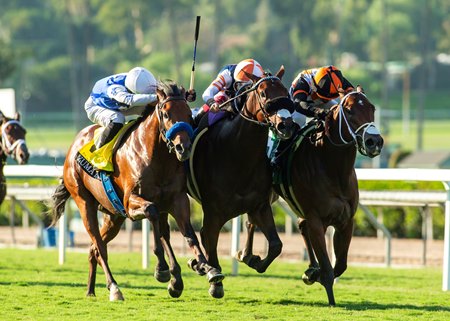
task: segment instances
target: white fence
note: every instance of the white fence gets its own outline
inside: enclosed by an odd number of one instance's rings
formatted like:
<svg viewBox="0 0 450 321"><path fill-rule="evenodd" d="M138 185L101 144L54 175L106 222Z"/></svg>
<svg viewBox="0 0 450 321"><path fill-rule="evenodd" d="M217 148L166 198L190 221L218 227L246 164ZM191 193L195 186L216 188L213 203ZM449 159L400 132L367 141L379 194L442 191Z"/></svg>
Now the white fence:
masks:
<svg viewBox="0 0 450 321"><path fill-rule="evenodd" d="M445 211L444 249L443 258L443 272L442 289L446 291L450 290L450 268L449 264L450 254L450 170L418 169L356 169L358 180L373 180L377 181L381 180L400 181L425 181L442 182L446 193L437 193L419 196L416 191L408 192L382 194L375 192L372 196L362 195L361 202L378 201L380 205L384 202L389 204L409 202L415 204L422 202L425 203L444 203ZM60 177L62 172L62 168L55 166L27 165L9 165L5 167L4 172L7 177ZM41 191L40 195L29 195L28 191L37 192L36 188L31 188L27 191L26 187L18 189L8 188L8 196L17 199L48 199L48 189ZM66 223L64 215L60 221L59 246L59 261L61 265L65 259L66 229ZM232 257L239 246L240 221L240 217L233 219L233 235L231 249ZM148 236L143 236L146 243L143 247L144 254L143 265L145 266L148 259ZM233 264L233 270L237 272L237 265ZM143 232L148 231L148 226L146 226Z"/></svg>

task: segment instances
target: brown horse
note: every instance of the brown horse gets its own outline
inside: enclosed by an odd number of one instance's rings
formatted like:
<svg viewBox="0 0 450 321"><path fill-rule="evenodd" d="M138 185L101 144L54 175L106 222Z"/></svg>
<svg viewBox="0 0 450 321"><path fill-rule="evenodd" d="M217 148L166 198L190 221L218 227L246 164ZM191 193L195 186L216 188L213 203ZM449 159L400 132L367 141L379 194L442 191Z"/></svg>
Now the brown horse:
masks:
<svg viewBox="0 0 450 321"><path fill-rule="evenodd" d="M217 246L220 230L227 221L246 212L262 229L269 243L269 252L266 258L254 257L246 262L249 266L262 273L281 252L282 244L275 227L269 197L271 190L271 176L270 167L266 152L269 128L276 130L281 137L288 138L294 133L294 124L287 109L292 111L293 105L288 96L288 91L280 80L285 72L282 66L275 76L265 75L261 78L248 75L253 82L251 88L245 91L243 107L232 116L210 127L208 131L195 142L196 148L190 163L197 191L193 193L195 198L201 202L204 214L201 238L209 263L221 271L217 253ZM210 281L210 294L216 298L221 298L224 294L222 282ZM197 271L196 262L191 261L191 267Z"/></svg>
<svg viewBox="0 0 450 321"><path fill-rule="evenodd" d="M347 267L347 256L353 230L353 218L357 209L359 199L358 184L354 166L357 149L363 156L374 157L380 154L383 144L383 139L374 124L374 117L375 107L367 98L359 85L356 91L346 94L340 92L341 100L340 104L333 106L327 116L322 130L316 131L314 125L309 127L299 136L304 136L303 140L296 140L285 159L283 171L283 182L274 186L276 192L286 200L299 217L299 228L304 239L310 260L309 267L303 276L303 281L309 285L318 281L325 287L330 305L335 305L333 290L334 279L343 274ZM333 268L327 253L325 238L325 233L328 226L332 226L336 229L333 240L336 262ZM248 238L252 239L255 226L249 223L248 228ZM246 244L245 254L251 254L251 241Z"/></svg>
<svg viewBox="0 0 450 321"><path fill-rule="evenodd" d="M101 182L87 174L76 161L78 150L91 139L97 126L90 126L80 132L68 152L64 166L63 181L56 190L53 196L54 205L53 210L54 224L63 213L66 200L72 196L78 207L85 226L92 240L89 258L89 276L87 296L94 296L97 263L101 265L106 276L107 287L110 292L110 300L123 300L123 296L108 267L107 243L117 235L123 222L127 217L132 220L149 219L152 225L154 238L154 252L158 259L155 271L155 278L161 282L168 282L173 277L168 287L169 294L173 297L179 297L184 289L180 267L171 248L168 221L168 213L172 214L191 249L207 271L219 280L223 278L220 273L208 266L190 221L190 205L187 195L185 171L182 162L190 157L192 129L191 125L192 119L191 111L185 99L184 89L171 82L162 82L157 85L158 104L137 121L136 128L123 139L119 148L113 157L114 169L111 179L127 215L119 215L107 198ZM97 216L98 207L105 213L101 230ZM165 260L164 250L169 257L170 269Z"/></svg>
<svg viewBox="0 0 450 321"><path fill-rule="evenodd" d="M5 117L1 111L0 114L1 137L0 156L0 204L2 204L5 198L7 190L5 177L3 173L3 169L6 163L6 160L8 156L16 160L19 165L27 164L30 155L25 141L26 131L20 122L20 114L17 112L13 118Z"/></svg>

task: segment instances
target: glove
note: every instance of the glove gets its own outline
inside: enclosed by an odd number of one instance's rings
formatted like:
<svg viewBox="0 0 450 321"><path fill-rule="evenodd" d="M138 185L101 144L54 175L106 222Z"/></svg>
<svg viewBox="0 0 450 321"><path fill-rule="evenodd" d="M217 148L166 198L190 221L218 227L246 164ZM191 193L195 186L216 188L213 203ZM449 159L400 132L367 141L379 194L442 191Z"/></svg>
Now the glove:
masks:
<svg viewBox="0 0 450 321"><path fill-rule="evenodd" d="M192 102L196 100L196 93L195 89L191 89L187 91L186 91L185 95L185 99L189 102Z"/></svg>
<svg viewBox="0 0 450 321"><path fill-rule="evenodd" d="M210 107L210 111L214 113L215 113L219 111L219 104L215 103L213 103Z"/></svg>
<svg viewBox="0 0 450 321"><path fill-rule="evenodd" d="M312 109L314 113L314 117L321 120L325 120L326 117L329 112L329 110L317 107L313 107Z"/></svg>
<svg viewBox="0 0 450 321"><path fill-rule="evenodd" d="M229 99L228 95L222 91L218 93L214 96L214 101L219 105L220 105L224 103Z"/></svg>

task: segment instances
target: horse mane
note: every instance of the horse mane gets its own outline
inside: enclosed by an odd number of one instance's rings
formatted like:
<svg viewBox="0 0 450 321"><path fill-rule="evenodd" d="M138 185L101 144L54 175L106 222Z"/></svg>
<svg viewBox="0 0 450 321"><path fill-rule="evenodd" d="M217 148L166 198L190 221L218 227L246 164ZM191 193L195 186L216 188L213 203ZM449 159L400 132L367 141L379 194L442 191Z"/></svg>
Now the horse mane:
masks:
<svg viewBox="0 0 450 321"><path fill-rule="evenodd" d="M173 80L168 79L166 80L161 80L158 82L157 89L162 91L167 97L178 97L182 96L184 98L185 89L181 86L177 85Z"/></svg>

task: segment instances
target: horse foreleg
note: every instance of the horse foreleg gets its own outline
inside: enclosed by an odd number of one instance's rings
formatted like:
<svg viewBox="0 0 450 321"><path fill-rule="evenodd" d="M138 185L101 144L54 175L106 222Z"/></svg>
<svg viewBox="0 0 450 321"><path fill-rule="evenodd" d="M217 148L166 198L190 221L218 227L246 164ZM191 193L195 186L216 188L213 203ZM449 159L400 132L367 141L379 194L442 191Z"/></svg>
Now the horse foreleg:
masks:
<svg viewBox="0 0 450 321"><path fill-rule="evenodd" d="M304 273L302 277L303 282L308 285L311 285L318 280L320 272L320 268L315 255L309 236L308 229L306 224L306 220L299 219L298 227L303 238L310 262L309 267Z"/></svg>
<svg viewBox="0 0 450 321"><path fill-rule="evenodd" d="M221 268L219 262L217 252L217 247L220 230L224 223L216 220L209 219L209 217L218 217L213 215L206 215L205 213L204 218L203 226L200 233L201 235L201 239L209 264L214 267L221 272ZM209 294L215 298L221 298L224 296L224 292L223 285L222 281L216 282L212 281L210 284Z"/></svg>
<svg viewBox="0 0 450 321"><path fill-rule="evenodd" d="M347 262L348 252L353 232L353 219L350 219L347 223L343 228L336 228L333 241L336 258L336 261L334 269L334 278L338 277L343 274L343 273L347 268Z"/></svg>
<svg viewBox="0 0 450 321"><path fill-rule="evenodd" d="M224 275L216 268L210 265L202 251L197 237L190 221L190 207L189 200L186 194L183 193L176 198L174 204L174 213L173 215L181 232L194 255L196 257L188 262L188 266L201 275L207 274L208 282L219 282L224 279Z"/></svg>
<svg viewBox="0 0 450 321"><path fill-rule="evenodd" d="M261 260L258 256L253 255L249 262L249 266L253 268L258 272L261 273L265 272L268 267L273 261L277 257L279 256L282 250L282 243L277 232L270 204L264 204L259 211L253 211L248 213L249 219L259 226L261 230L265 236L268 242L268 252L265 258Z"/></svg>
<svg viewBox="0 0 450 321"><path fill-rule="evenodd" d="M325 289L328 297L329 304L334 306L335 302L333 290L334 276L333 268L332 268L327 251L325 239L325 229L320 219L315 216L310 216L306 221L306 227L308 231L310 240L320 266L320 276L319 281Z"/></svg>
<svg viewBox="0 0 450 321"><path fill-rule="evenodd" d="M168 291L171 297L177 298L181 296L184 286L181 274L181 268L177 261L170 242L170 230L168 222L168 213L161 213L160 218L160 227L162 244L167 255L169 259L170 272L173 277L168 285Z"/></svg>
<svg viewBox="0 0 450 321"><path fill-rule="evenodd" d="M131 218L142 218L142 216L148 219L152 225L153 231L154 242L154 246L153 250L158 260L155 270L154 277L160 282L167 282L170 280L171 276L169 268L164 256L164 249L161 240L159 217L159 212L155 204L151 202L146 200L139 196L135 194L131 194L128 200L128 209L127 213L129 214Z"/></svg>

